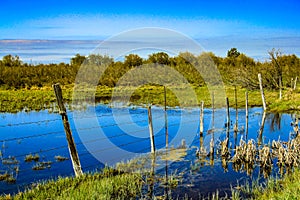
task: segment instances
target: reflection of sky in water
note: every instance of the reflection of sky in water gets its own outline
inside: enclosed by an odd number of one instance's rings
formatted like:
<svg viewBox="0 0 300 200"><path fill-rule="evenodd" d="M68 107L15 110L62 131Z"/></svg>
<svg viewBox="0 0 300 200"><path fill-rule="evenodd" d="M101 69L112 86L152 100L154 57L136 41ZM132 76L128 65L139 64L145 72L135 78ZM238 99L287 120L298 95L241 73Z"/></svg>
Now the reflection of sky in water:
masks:
<svg viewBox="0 0 300 200"><path fill-rule="evenodd" d="M76 54L87 55L93 51L102 41L90 40L0 40L0 57L8 54L19 55L24 62L36 64L41 63L55 63L64 62L69 63L71 58ZM210 38L201 38L196 41L202 46L204 50L213 52L219 56L226 56L227 51L232 47L236 47L241 52L249 56L263 61L269 58L267 52L274 48L278 48L285 54L293 54L300 55L300 39L299 37L257 38L249 38L235 37L234 41L232 37L214 37ZM131 39L129 43L123 40L107 43L99 49L99 53L107 55L112 55L114 50L118 49L122 46L126 46L128 48L132 48L132 52L123 52L123 54L132 53L138 53L143 57L147 58L149 54L159 50L154 48L155 47L160 46L152 41L146 40L146 41L137 39L134 43ZM179 49L181 52L188 51L198 54L201 52L196 52L190 49L186 49L187 44L185 44L180 41L164 40L164 43L168 49ZM140 50L136 48L142 43L149 46L149 50Z"/></svg>
<svg viewBox="0 0 300 200"><path fill-rule="evenodd" d="M16 114L0 114L0 146L4 144L5 148L0 147L5 158L9 155L14 156L20 161L20 172L17 179L17 184L7 184L0 181L0 192L9 192L16 191L24 185L41 180L60 176L67 176L73 174L70 160L59 163L54 160L54 156L58 155L67 156L69 155L61 118L58 114L51 114L46 111L38 112L20 112ZM229 163L228 167L229 171L225 174L221 165L220 160L215 160L215 165L212 167L207 164L201 167L199 161L195 156L196 147L199 147L199 109L168 109L168 116L170 142L171 146L177 147L180 143L181 139L171 144L172 139L177 134L186 139L191 138L191 144L186 143L192 148L188 150L187 155L182 161L174 162L169 162L169 170L170 174L179 173L183 173L184 181L174 193L182 193L184 191L197 196L200 191L207 194L207 192L214 192L217 187L222 188L226 191L230 192L230 184L235 185L238 179L241 181L247 179L246 172L234 172ZM95 144L94 149L95 153L102 153L101 156L106 156L107 162L110 158L113 162L118 162L123 160L132 158L131 154L127 157L117 154L117 147L113 148L107 148L108 141L130 152L150 152L150 146L147 115L147 111L143 108L135 108L129 109L129 116L124 115L126 110L125 108L117 108L114 112L115 117L111 116L112 109L106 106L100 105L95 107L99 122L105 133L105 137L101 138L102 143L98 140L93 141L93 137L87 138L91 144ZM73 112L69 112L69 118L82 167L84 171L91 171L104 166L90 154L82 143L78 128L80 128L91 136L95 134L99 133L99 126L93 127L89 124L90 118L86 116L86 123L80 127L75 126L73 117L76 117ZM287 141L292 130L290 124L293 118L290 114L277 115L272 113L267 115L263 135L263 141L266 145L270 140L279 138L282 140ZM157 149L161 148L165 145L164 128L164 116L163 109L157 107L153 107L153 121L156 145ZM256 141L262 118L262 108L251 108L249 111L249 130L248 139L253 139ZM41 157L41 161L53 161L50 169L39 171L33 171L31 168L35 163L25 163L24 158L26 154L38 152ZM204 143L212 135L206 133L211 127L211 109L205 109L204 113ZM245 110L239 109L239 128L245 127ZM226 134L226 130L219 130L215 135L215 141L217 142L225 138ZM164 165L157 165L157 174L164 174ZM235 110L231 109L231 116L232 124L235 124ZM246 138L245 132L237 134L237 142L241 137ZM233 133L231 127L230 140L232 147L234 144ZM257 177L259 170L256 166L253 174L253 178ZM40 137L27 138L25 137L39 134L43 135ZM119 127L113 125L118 117L119 119ZM6 141L11 138L19 138L23 137L25 139ZM6 166L0 165L1 174L6 168ZM196 125L196 129L190 131L192 123ZM218 120L217 115L220 111L216 110L216 120ZM179 129L183 129L181 133L176 133ZM182 123L182 128L177 126ZM129 134L124 136L124 131ZM191 182L194 186L188 186ZM182 119L183 115L187 119ZM193 165L195 169L191 171ZM160 193L159 188L156 193ZM81 121L85 121L83 117ZM275 173L278 169L274 169Z"/></svg>

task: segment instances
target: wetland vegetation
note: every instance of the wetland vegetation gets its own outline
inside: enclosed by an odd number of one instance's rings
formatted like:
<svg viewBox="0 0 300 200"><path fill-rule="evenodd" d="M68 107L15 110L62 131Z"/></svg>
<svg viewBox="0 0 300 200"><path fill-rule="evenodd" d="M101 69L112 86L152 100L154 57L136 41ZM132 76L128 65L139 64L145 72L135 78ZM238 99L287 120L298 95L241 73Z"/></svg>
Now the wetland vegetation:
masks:
<svg viewBox="0 0 300 200"><path fill-rule="evenodd" d="M96 55L90 55L86 57L77 54L69 63L32 65L21 61L18 56L6 55L0 61L0 112L15 112L47 109L51 112L58 112L55 103L55 95L50 85L58 82L62 84L64 99L67 103L71 103L76 75L81 65L86 61L96 65L103 62L108 62L109 66L99 81L95 93L95 100L104 103L110 103L114 89L126 90L132 94L130 100L132 104L139 105L147 104L164 105L164 89L161 85L150 84L142 85L137 88L133 86L123 86L117 84L119 79L128 71L141 65L149 63L156 63L160 65L166 65L181 73L196 93L198 102L203 101L206 107L212 107L211 95L203 78L194 68L192 62L206 62L207 55L213 61L220 73L225 86L225 92L231 106L237 104L238 108L245 108L245 92L248 92L249 106L254 107L262 105L257 77L258 72L262 74L268 111L279 112L298 112L300 108L300 94L297 84L299 75L300 59L294 55L284 55L274 50L269 52L270 60L262 62L256 61L232 47L225 58L216 56L212 53L205 53L195 56L187 52L174 57L162 52L151 54L146 60L132 53L125 57L124 61L115 61L108 56ZM295 198L299 195L299 172L298 168L300 155L298 130L295 130L295 137L287 141L276 140L269 144L261 143L252 139L246 140L240 138L239 143L234 148L230 147L228 138L221 141L217 151L225 171L229 161L234 171L244 171L249 175L253 174L254 166L260 166L266 179L263 183L253 181L238 187L232 188L230 196L234 199L245 198L265 199L275 198L280 199ZM125 163L119 163L118 170L114 170L106 168L100 173L86 174L78 178L62 178L44 183L39 183L26 191L13 196L2 196L3 199L27 199L34 198L45 199L88 198L92 199L100 196L106 199L130 199L143 198L143 184L151 185L153 180L147 172L145 177L138 173L127 173L125 168L133 169L132 165L137 166L142 170L146 161L141 159ZM178 106L198 106L197 104L191 105L191 100L187 98L184 103L179 103L175 95L172 91L175 88L184 91L186 85L169 84L167 88L167 106L173 107ZM51 167L52 161L40 161L39 154L30 154L25 157L25 162L35 162L31 169L38 171ZM277 165L283 178L277 179L268 178L274 161ZM173 158L177 161L187 155L186 150L179 149L166 159L162 154L161 160ZM174 175L168 181L161 177L157 178L162 183L176 187L181 178ZM13 184L16 180L14 175L4 172L0 177L0 181L6 181ZM13 158L1 160L15 166L19 161ZM207 152L198 152L198 157L207 160ZM55 160L59 162L69 158L56 155ZM279 100L279 89L282 89L282 98ZM69 104L69 110L75 109ZM218 198L217 192L212 198ZM298 117L294 123L298 125ZM17 168L14 173L19 173ZM234 100L237 95L238 101Z"/></svg>

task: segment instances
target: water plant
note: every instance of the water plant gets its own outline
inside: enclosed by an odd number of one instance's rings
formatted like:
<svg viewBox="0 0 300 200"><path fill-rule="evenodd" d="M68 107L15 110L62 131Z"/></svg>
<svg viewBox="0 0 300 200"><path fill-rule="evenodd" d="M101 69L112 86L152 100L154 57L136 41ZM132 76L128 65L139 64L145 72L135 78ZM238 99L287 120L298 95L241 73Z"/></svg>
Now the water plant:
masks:
<svg viewBox="0 0 300 200"><path fill-rule="evenodd" d="M68 160L69 158L58 155L59 156L55 156L55 160L58 162L60 162Z"/></svg>
<svg viewBox="0 0 300 200"><path fill-rule="evenodd" d="M29 154L25 156L25 162L30 162L35 161L35 162L39 161L40 157L38 154L32 155L34 154Z"/></svg>

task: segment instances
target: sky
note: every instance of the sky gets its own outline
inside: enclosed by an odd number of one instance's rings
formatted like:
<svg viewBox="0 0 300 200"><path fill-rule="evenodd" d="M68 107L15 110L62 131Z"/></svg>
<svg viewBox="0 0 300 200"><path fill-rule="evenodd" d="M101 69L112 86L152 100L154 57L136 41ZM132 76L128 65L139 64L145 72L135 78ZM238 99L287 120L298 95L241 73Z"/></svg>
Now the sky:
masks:
<svg viewBox="0 0 300 200"><path fill-rule="evenodd" d="M24 1L18 0L0 0L0 40L9 39L23 39L70 40L102 40L125 31L137 28L148 27L157 27L171 29L182 33L188 36L199 40L203 39L202 43L207 43L209 49L219 49L219 47L212 47L212 45L219 45L217 41L226 41L227 43L240 44L248 40L263 40L267 46L272 46L272 40L267 45L266 41L274 37L274 48L278 44L277 40L282 38L287 42L278 47L285 48L292 46L291 52L295 51L296 54L300 54L300 51L298 47L300 34L300 0L281 0L275 1L251 0L215 0L209 1L205 0L165 1L161 0L141 1L112 1L90 0L81 1L75 0L71 1L67 0L46 0L42 1L28 0ZM249 52L253 51L245 45L241 45L242 49ZM297 42L295 46L295 37Z"/></svg>

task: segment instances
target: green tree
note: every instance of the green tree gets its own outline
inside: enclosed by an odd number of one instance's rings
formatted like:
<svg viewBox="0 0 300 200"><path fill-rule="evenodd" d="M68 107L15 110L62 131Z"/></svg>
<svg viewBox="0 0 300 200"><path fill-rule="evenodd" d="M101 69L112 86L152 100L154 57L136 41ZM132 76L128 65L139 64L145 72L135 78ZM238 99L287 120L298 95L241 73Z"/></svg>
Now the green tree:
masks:
<svg viewBox="0 0 300 200"><path fill-rule="evenodd" d="M227 53L227 57L236 58L240 55L240 52L236 49L238 48L231 48Z"/></svg>
<svg viewBox="0 0 300 200"><path fill-rule="evenodd" d="M20 66L22 63L19 57L20 56L14 55L16 56L13 56L9 54L9 55L4 56L2 60L2 64L7 67L13 67Z"/></svg>
<svg viewBox="0 0 300 200"><path fill-rule="evenodd" d="M167 53L163 52L157 52L159 53L154 53L149 56L147 61L150 63L155 63L164 65L168 65L170 63L169 56Z"/></svg>
<svg viewBox="0 0 300 200"><path fill-rule="evenodd" d="M79 66L83 63L86 58L85 56L81 56L80 54L76 54L75 57L71 58L70 64L73 66Z"/></svg>
<svg viewBox="0 0 300 200"><path fill-rule="evenodd" d="M139 55L135 54L130 54L126 56L125 57L124 65L127 67L135 67L139 66L143 64L143 60Z"/></svg>

